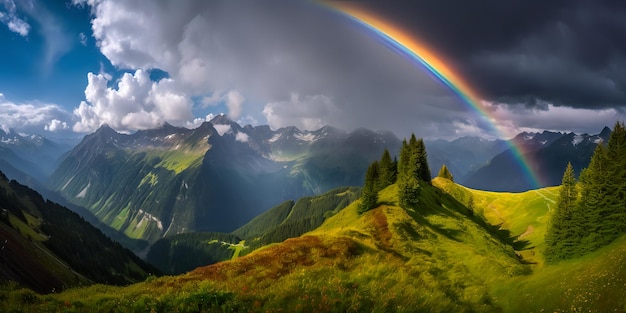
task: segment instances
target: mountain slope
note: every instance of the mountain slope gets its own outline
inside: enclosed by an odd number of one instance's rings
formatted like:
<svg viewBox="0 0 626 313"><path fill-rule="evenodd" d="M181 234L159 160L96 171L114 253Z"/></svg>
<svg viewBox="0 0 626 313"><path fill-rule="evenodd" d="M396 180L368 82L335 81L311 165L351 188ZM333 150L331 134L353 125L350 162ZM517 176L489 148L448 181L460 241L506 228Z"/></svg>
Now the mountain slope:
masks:
<svg viewBox="0 0 626 313"><path fill-rule="evenodd" d="M321 193L343 185L361 185L361 174L370 161L379 157L378 152L385 148L396 149L401 144L393 134L362 129L347 133L331 127L324 127L315 131L301 131L292 127L271 131L268 126L241 127L224 116L219 116L192 130L165 125L158 129L141 131L128 135L117 133L106 125L87 137L66 156L47 184L50 188L63 194L70 202L88 209L102 222L134 239L143 239L152 242L165 236L186 232L231 232L264 211L283 201Z"/></svg>
<svg viewBox="0 0 626 313"><path fill-rule="evenodd" d="M611 130L606 126L599 134L593 135L585 134L579 135L572 133L563 134L545 131L541 133L521 133L511 140L524 151L523 158L529 161L533 171L539 173L540 187L552 186L560 184L562 173L568 162L571 162L577 174L588 165L596 145L601 142L607 142ZM469 174L462 182L469 187L482 190L501 191L525 191L533 188L533 183L526 179L517 157L512 154L510 149L497 155L486 165Z"/></svg>
<svg viewBox="0 0 626 313"><path fill-rule="evenodd" d="M145 263L130 252L108 238L73 212L52 202L46 201L34 191L14 181L10 181L0 172L0 239L2 246L2 266L0 270L0 279L16 281L39 292L59 291L71 286L90 284L94 282L117 284L126 284L142 280L155 269Z"/></svg>

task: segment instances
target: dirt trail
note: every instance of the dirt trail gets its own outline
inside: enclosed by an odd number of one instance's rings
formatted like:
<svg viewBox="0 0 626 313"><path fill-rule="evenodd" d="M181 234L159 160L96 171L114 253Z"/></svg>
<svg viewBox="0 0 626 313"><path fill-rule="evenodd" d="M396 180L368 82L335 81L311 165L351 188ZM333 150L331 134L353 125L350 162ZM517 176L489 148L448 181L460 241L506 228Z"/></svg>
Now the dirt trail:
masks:
<svg viewBox="0 0 626 313"><path fill-rule="evenodd" d="M530 235L534 232L534 227L531 225L529 225L526 230L525 232L518 236L518 240Z"/></svg>

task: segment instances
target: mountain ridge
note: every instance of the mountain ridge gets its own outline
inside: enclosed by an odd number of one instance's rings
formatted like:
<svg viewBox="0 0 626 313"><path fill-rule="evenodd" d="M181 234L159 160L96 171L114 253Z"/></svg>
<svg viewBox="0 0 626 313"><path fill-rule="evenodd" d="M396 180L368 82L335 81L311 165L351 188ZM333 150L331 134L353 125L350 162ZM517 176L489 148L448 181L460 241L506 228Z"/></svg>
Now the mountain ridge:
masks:
<svg viewBox="0 0 626 313"><path fill-rule="evenodd" d="M596 135L553 132L546 131L539 133L522 133L510 140L520 148L523 153L521 156L530 167L532 172L539 174L539 186L535 186L535 183L526 179L525 169L521 168L516 153L509 149L500 153L492 158L489 163L469 174L467 178L462 181L466 186L477 189L496 191L508 191L517 192L529 190L538 187L552 186L560 184L562 173L568 162L572 163L577 174L588 165L595 148L599 143L606 143L610 134L610 129L606 126Z"/></svg>
<svg viewBox="0 0 626 313"><path fill-rule="evenodd" d="M106 125L89 135L67 154L48 182L48 188L60 192L72 203L89 209L103 222L132 238L153 241L165 235L193 231L232 231L265 210L285 200L321 193L339 186L360 185L362 181L361 171L385 148L396 149L400 145L399 139L389 132L376 132L363 129L353 132L346 132L327 126L315 131L301 131L292 126L274 131L264 126L241 126L224 116L217 116L210 122L205 122L195 129L180 128L165 124L156 130L145 130L130 134L119 134ZM247 197L240 197L235 190L241 190Z"/></svg>

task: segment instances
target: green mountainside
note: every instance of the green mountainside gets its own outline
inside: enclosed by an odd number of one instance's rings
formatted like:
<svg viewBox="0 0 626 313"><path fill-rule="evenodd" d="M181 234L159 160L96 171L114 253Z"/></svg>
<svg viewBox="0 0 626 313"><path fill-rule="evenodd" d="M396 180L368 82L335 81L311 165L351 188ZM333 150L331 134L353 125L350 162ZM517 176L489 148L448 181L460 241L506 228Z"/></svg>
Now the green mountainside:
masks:
<svg viewBox="0 0 626 313"><path fill-rule="evenodd" d="M399 206L398 187L395 183L378 192L379 206L359 214L360 201L356 201L326 219L320 227L301 236L266 246L232 260L200 268L184 275L155 278L123 288L100 285L69 290L62 293L39 296L23 297L24 291L11 286L4 287L0 292L2 311L55 312L62 310L76 312L107 312L119 310L134 312L212 312L217 311L288 312L384 312L553 312L576 311L607 312L626 310L626 237L622 236L610 244L583 257L553 264L545 262L543 240L547 222L558 196L558 188L548 188L519 193L497 193L471 190L442 178L436 178L430 184L423 184L414 208L404 209ZM267 217L264 221L275 224L278 220ZM285 205L280 213L284 215L289 205Z"/></svg>
<svg viewBox="0 0 626 313"><path fill-rule="evenodd" d="M297 237L320 226L325 220L358 199L360 192L360 187L340 187L318 196L303 197L297 201L287 201L263 213L232 233L190 233L168 236L158 240L150 248L146 260L164 272L174 274L179 274L190 271L198 267L203 266L230 259L239 251L240 256L246 254L268 244L281 242L289 238Z"/></svg>
<svg viewBox="0 0 626 313"><path fill-rule="evenodd" d="M96 283L127 284L143 280L151 273L155 273L156 269L142 261L131 252L102 234L99 230L71 211L55 203L43 199L38 193L14 181L10 181L0 172L0 264L0 281L13 281L39 292L46 293L58 291L71 287Z"/></svg>

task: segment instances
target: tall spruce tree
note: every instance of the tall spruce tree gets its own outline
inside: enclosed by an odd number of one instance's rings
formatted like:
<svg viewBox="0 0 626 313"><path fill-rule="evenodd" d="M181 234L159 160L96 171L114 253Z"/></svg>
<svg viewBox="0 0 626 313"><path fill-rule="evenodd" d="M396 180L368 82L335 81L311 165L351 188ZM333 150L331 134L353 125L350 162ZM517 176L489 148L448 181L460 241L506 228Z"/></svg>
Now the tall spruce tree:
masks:
<svg viewBox="0 0 626 313"><path fill-rule="evenodd" d="M372 209L376 207L378 200L378 192L379 170L379 166L378 161L374 161L368 168L365 178L365 183L362 191L361 198L361 203L359 204L358 211L359 213L363 213Z"/></svg>
<svg viewBox="0 0 626 313"><path fill-rule="evenodd" d="M414 207L418 200L420 185L419 181L420 167L420 159L417 147L417 139L413 133L408 145L404 140L400 153L400 156L397 181L398 187L398 195L401 206L405 208Z"/></svg>
<svg viewBox="0 0 626 313"><path fill-rule="evenodd" d="M378 189L381 190L395 182L396 168L394 163L391 158L389 151L385 149L381 158L379 165L379 172Z"/></svg>
<svg viewBox="0 0 626 313"><path fill-rule="evenodd" d="M626 232L626 130L624 123L616 122L607 144L608 171L612 178L607 181L607 205L610 211L610 219L617 222L617 226L620 232Z"/></svg>
<svg viewBox="0 0 626 313"><path fill-rule="evenodd" d="M583 181L582 190L583 195L580 204L580 209L584 222L581 233L581 243L576 251L575 255L581 255L594 250L609 243L617 237L615 221L608 219L611 213L610 208L607 204L610 196L610 192L609 188L611 177L609 162L606 148L600 143L595 150L589 165L582 180Z"/></svg>
<svg viewBox="0 0 626 313"><path fill-rule="evenodd" d="M546 258L550 261L554 261L571 257L574 251L574 247L577 243L576 228L580 227L573 218L576 209L578 194L576 187L576 181L572 165L569 162L563 175L562 182L559 193L559 197L545 235L546 247Z"/></svg>
<svg viewBox="0 0 626 313"><path fill-rule="evenodd" d="M409 146L407 143L406 139L403 139L401 146L399 157L399 159L397 163L397 179L400 179L400 176L405 172L408 165L409 160L410 156L410 151Z"/></svg>
<svg viewBox="0 0 626 313"><path fill-rule="evenodd" d="M415 148L418 155L419 170L418 177L422 180L430 184L432 178L430 170L427 159L427 153L426 148L424 142L421 137L416 143Z"/></svg>
<svg viewBox="0 0 626 313"><path fill-rule="evenodd" d="M449 181L454 181L454 179L452 175L445 164L443 164L438 173L438 177L439 177L451 180Z"/></svg>

